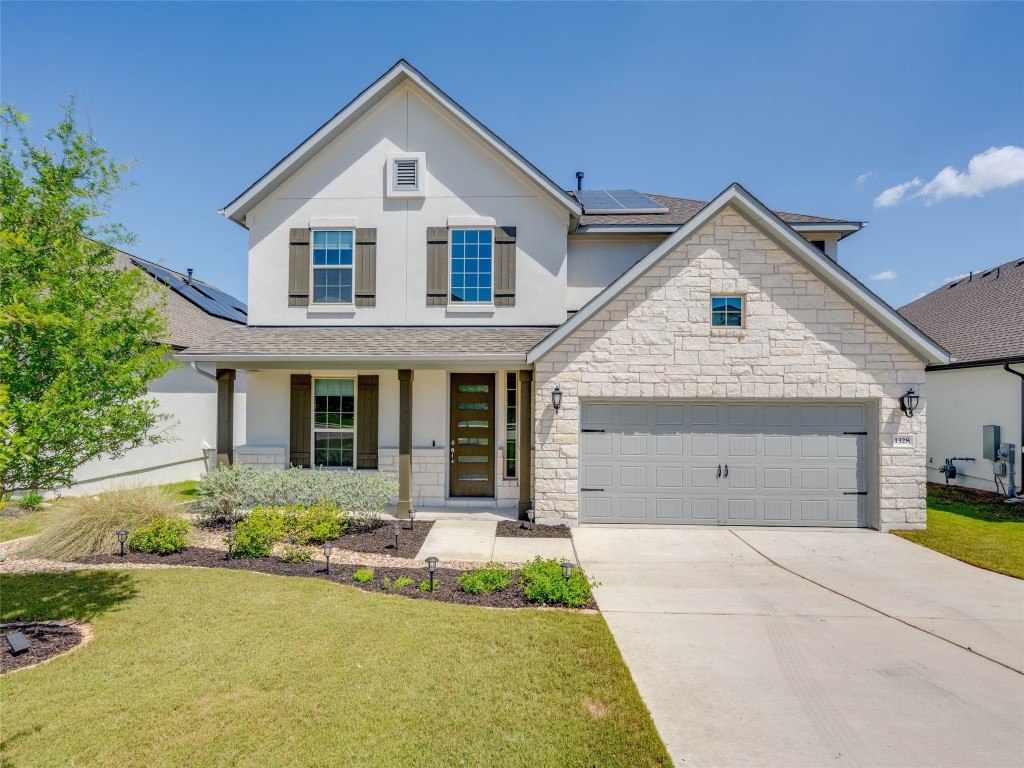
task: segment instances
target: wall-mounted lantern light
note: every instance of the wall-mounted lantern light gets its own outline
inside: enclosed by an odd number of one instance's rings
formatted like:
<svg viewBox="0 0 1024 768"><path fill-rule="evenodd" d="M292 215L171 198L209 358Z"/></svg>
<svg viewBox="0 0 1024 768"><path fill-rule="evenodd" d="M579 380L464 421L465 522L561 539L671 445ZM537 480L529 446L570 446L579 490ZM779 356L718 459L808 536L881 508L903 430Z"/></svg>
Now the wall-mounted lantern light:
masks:
<svg viewBox="0 0 1024 768"><path fill-rule="evenodd" d="M232 555L232 551L234 546L237 535L235 532L231 531L226 534L225 538L227 543L227 552L226 559L230 560Z"/></svg>
<svg viewBox="0 0 1024 768"><path fill-rule="evenodd" d="M326 575L329 576L330 574L330 558L332 554L334 545L330 542L325 542L322 548L327 562L326 567Z"/></svg>
<svg viewBox="0 0 1024 768"><path fill-rule="evenodd" d="M118 539L120 547L119 555L123 557L125 553L125 545L128 539L129 534L128 530L116 530L116 535Z"/></svg>
<svg viewBox="0 0 1024 768"><path fill-rule="evenodd" d="M574 563L566 561L560 564L564 577L567 579L571 578L574 567Z"/></svg>
<svg viewBox="0 0 1024 768"><path fill-rule="evenodd" d="M914 411L918 406L920 398L914 391L912 387L903 395L899 399L900 409L908 418L913 416Z"/></svg>
<svg viewBox="0 0 1024 768"><path fill-rule="evenodd" d="M552 393L552 402L553 408L557 411L559 410L562 402L562 392L559 385L557 383Z"/></svg>

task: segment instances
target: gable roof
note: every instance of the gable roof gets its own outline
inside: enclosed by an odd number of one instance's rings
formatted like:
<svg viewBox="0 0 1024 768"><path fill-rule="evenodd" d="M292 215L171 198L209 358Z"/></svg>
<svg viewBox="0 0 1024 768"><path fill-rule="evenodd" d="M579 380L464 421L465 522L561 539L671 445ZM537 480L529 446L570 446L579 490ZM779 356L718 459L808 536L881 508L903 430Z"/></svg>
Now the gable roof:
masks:
<svg viewBox="0 0 1024 768"><path fill-rule="evenodd" d="M1020 258L951 282L901 308L900 314L945 347L956 359L956 364L1019 360L1024 358L1024 258Z"/></svg>
<svg viewBox="0 0 1024 768"><path fill-rule="evenodd" d="M636 214L582 214L579 223L580 229L591 227L596 229L608 226L653 226L674 229L685 223L707 206L708 202L655 194L645 193L645 195L666 208L668 212ZM837 230L850 229L849 225L856 225L852 231L856 231L864 227L866 222L821 217L802 214L775 211L774 213L783 221L791 225L848 225ZM824 226L820 226L823 231L828 229Z"/></svg>
<svg viewBox="0 0 1024 768"><path fill-rule="evenodd" d="M574 218L582 214L582 209L577 200L562 189L503 140L476 119L403 58L274 166L219 213L245 227L245 214L267 196L321 150L396 88L409 81L415 84L453 117L481 139L496 152L510 162L569 211Z"/></svg>
<svg viewBox="0 0 1024 768"><path fill-rule="evenodd" d="M926 362L941 364L949 362L949 354L899 314L837 263L819 251L740 185L734 182L689 220L583 307L553 333L530 351L527 359L531 364L541 358L573 333L665 256L727 206L731 205L762 225L766 234L789 252L806 267L890 333L908 349Z"/></svg>

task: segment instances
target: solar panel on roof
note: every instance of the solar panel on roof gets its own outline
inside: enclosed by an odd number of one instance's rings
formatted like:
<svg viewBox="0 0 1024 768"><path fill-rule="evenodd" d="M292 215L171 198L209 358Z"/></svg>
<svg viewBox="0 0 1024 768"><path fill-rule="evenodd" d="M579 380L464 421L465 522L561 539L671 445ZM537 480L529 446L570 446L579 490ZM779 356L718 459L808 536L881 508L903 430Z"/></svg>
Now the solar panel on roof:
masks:
<svg viewBox="0 0 1024 768"><path fill-rule="evenodd" d="M214 316L243 324L247 322L247 305L236 298L210 285L193 280L188 284L183 277L155 264L132 258L133 263L145 270L158 280L192 303Z"/></svg>
<svg viewBox="0 0 1024 768"><path fill-rule="evenodd" d="M582 190L576 192L577 197L583 206L585 214L650 214L665 213L669 209L636 190L627 190Z"/></svg>

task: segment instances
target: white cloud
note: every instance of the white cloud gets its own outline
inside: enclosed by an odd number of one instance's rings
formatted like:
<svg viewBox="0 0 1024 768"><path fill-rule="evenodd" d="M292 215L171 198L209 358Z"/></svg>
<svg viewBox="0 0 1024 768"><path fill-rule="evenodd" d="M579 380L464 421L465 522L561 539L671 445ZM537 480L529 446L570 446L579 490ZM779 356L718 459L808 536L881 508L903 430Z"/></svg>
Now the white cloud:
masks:
<svg viewBox="0 0 1024 768"><path fill-rule="evenodd" d="M876 281L883 281L896 279L898 276L896 272L892 270L886 270L884 271L870 275L870 279Z"/></svg>
<svg viewBox="0 0 1024 768"><path fill-rule="evenodd" d="M856 177L856 183L861 184L865 182L876 175L875 171L865 172Z"/></svg>
<svg viewBox="0 0 1024 768"><path fill-rule="evenodd" d="M952 282L960 280L964 278L969 277L970 273L962 273L960 274L944 277L941 285L945 285Z"/></svg>
<svg viewBox="0 0 1024 768"><path fill-rule="evenodd" d="M889 207L909 198L921 198L928 205L950 197L980 197L989 191L1024 182L1024 148L1016 146L992 147L972 157L964 171L958 171L950 166L943 169L929 182L922 184L919 178L884 190L875 200L876 207ZM917 192L908 196L909 191L917 188Z"/></svg>
<svg viewBox="0 0 1024 768"><path fill-rule="evenodd" d="M916 299L914 300L919 299L927 295L927 293L925 292L921 292L914 298Z"/></svg>
<svg viewBox="0 0 1024 768"><path fill-rule="evenodd" d="M922 185L922 183L918 177L910 181L887 189L875 198L874 203L875 207L889 207L901 202L909 191Z"/></svg>

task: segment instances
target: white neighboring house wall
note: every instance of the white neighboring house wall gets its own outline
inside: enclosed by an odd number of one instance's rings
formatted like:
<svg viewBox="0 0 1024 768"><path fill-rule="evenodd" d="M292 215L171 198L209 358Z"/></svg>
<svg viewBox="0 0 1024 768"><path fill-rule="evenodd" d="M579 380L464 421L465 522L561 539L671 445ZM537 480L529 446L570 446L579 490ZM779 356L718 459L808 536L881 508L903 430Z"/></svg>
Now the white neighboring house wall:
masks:
<svg viewBox="0 0 1024 768"><path fill-rule="evenodd" d="M957 477L950 484L997 491L993 476L993 462L982 457L984 424L1001 426L1001 441L1016 445L1015 487L1019 490L1021 485L1021 379L1005 371L1001 365L929 370L926 375L925 392L928 398L927 475L929 481L946 483L941 468L945 459L955 457L972 457L974 461L956 461ZM1024 365L1018 364L1011 367L1024 371ZM1010 477L1005 477L1006 485L1010 486Z"/></svg>
<svg viewBox="0 0 1024 768"><path fill-rule="evenodd" d="M117 459L105 457L88 462L76 471L74 486L59 489L60 495L69 496L90 494L127 486L145 486L199 479L216 462L217 388L216 382L194 371L187 362L149 385L149 395L158 401L156 412L169 415L167 419L159 423L157 431L167 438L162 442L133 449ZM246 441L246 373L238 372L235 384L234 439L238 445Z"/></svg>

